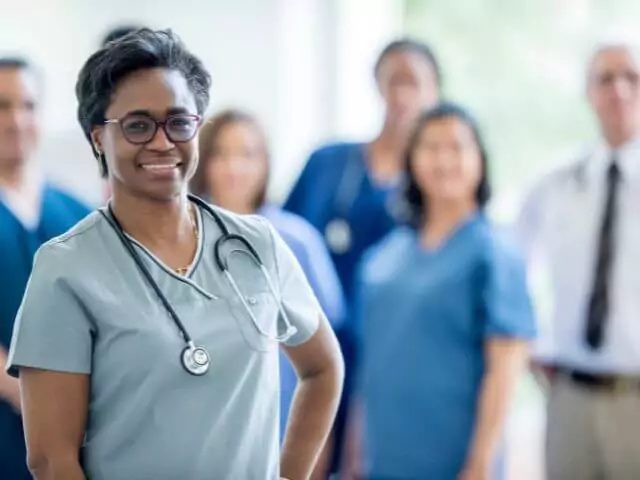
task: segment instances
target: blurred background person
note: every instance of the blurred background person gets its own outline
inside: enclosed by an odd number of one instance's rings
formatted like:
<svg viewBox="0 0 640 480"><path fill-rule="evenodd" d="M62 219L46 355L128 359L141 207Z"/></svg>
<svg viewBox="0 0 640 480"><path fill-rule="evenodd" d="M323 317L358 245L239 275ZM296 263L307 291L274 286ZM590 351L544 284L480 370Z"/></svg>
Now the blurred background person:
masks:
<svg viewBox="0 0 640 480"><path fill-rule="evenodd" d="M89 212L88 208L70 196L47 182L34 159L39 135L38 108L41 97L41 79L27 60L17 57L1 57L0 62L0 255L2 259L0 271L0 478L10 480L30 479L26 464L24 437L20 416L20 401L17 381L4 373L7 351L11 338L14 321L30 274L35 253L42 243L66 231Z"/></svg>
<svg viewBox="0 0 640 480"><path fill-rule="evenodd" d="M266 136L258 121L251 114L238 110L226 110L209 119L200 130L199 137L200 162L191 184L192 192L228 210L242 214L261 214L269 220L294 253L332 326L336 328L343 319L345 311L342 289L331 259L321 236L317 230L301 217L285 211L266 201L269 172L269 153ZM283 436L297 381L296 375L287 357L281 354L281 416L280 423Z"/></svg>
<svg viewBox="0 0 640 480"><path fill-rule="evenodd" d="M364 435L361 452L364 478L409 478L473 480L502 478L502 435L515 384L527 357L528 343L535 331L523 260L514 246L485 216L484 207L490 196L487 155L475 121L462 107L444 102L421 116L404 157L407 180L406 200L410 214L410 226L400 226L365 254L357 275L356 336L360 344L357 398Z"/></svg>
<svg viewBox="0 0 640 480"><path fill-rule="evenodd" d="M518 224L518 231L530 259L542 262L547 266L553 290L553 319L534 358L550 385L547 412L547 472L549 480L623 480L640 478L640 306L640 145L640 53L636 45L610 43L599 46L592 55L587 68L587 99L599 122L600 138L589 148L566 166L541 179L526 200Z"/></svg>
<svg viewBox="0 0 640 480"><path fill-rule="evenodd" d="M286 209L302 216L323 233L330 250L349 306L352 297L353 273L363 251L382 239L396 224L397 195L402 182L402 156L410 131L420 111L436 103L440 93L440 67L430 47L415 40L405 39L387 44L377 59L374 70L375 80L385 106L385 117L381 131L375 139L365 142L330 144L312 153L285 204ZM347 335L348 329L339 329L338 333L344 353L347 373L343 400L336 424L336 456L333 467L337 467L344 429L354 355L352 341Z"/></svg>

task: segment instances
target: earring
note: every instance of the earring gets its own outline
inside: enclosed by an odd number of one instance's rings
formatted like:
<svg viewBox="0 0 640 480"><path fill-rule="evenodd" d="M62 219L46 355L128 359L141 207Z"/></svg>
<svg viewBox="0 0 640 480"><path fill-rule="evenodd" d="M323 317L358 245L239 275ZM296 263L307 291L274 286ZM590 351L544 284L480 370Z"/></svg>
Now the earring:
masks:
<svg viewBox="0 0 640 480"><path fill-rule="evenodd" d="M99 163L100 173L103 178L106 178L108 174L108 171L106 159L104 153L100 152L99 157Z"/></svg>
<svg viewBox="0 0 640 480"><path fill-rule="evenodd" d="M107 170L106 159L104 153L97 145L93 144L93 148L98 161L98 165L99 167L101 177L105 178L107 175Z"/></svg>

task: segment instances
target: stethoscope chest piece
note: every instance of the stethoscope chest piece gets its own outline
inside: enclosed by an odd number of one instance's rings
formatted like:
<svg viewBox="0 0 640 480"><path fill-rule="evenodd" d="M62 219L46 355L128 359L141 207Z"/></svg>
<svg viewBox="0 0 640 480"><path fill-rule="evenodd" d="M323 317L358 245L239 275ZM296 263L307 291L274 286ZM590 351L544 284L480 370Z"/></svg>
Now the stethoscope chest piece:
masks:
<svg viewBox="0 0 640 480"><path fill-rule="evenodd" d="M204 347L194 345L192 342L182 351L181 358L182 364L186 371L192 375L199 376L206 374L209 369L211 361L209 354Z"/></svg>
<svg viewBox="0 0 640 480"><path fill-rule="evenodd" d="M210 367L211 361L210 355L204 347L195 345L189 333L181 320L141 259L122 228L109 205L108 214L101 210L102 215L112 226L129 254L134 261L163 306L178 328L187 345L180 354L180 359L184 369L190 374L196 376L201 376L207 373ZM267 282L271 294L276 298L276 292L269 275L258 253L251 243L242 235L230 233L219 215L208 205L196 197L188 197L198 206L209 213L217 223L222 233L220 237L216 242L214 248L215 261L221 272L226 276L234 291L241 300L258 332L271 340L279 342L284 342L296 333L296 328L290 323L280 300L278 302L280 313L286 325L286 331L284 335L273 336L263 330L256 319L229 270L226 259L222 254L222 246L229 241L236 241L244 246L244 250L233 250L248 255L255 262ZM346 230L348 235L350 240L350 230ZM348 229L348 224L344 223Z"/></svg>
<svg viewBox="0 0 640 480"><path fill-rule="evenodd" d="M333 253L339 254L343 254L349 251L352 245L352 230L348 222L345 219L337 218L330 221L325 228L325 237L329 247Z"/></svg>

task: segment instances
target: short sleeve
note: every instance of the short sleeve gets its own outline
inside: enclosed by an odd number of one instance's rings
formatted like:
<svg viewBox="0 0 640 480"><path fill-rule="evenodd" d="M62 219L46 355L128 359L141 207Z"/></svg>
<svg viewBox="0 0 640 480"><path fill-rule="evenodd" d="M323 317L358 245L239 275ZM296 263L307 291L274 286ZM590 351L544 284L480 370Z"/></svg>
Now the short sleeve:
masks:
<svg viewBox="0 0 640 480"><path fill-rule="evenodd" d="M273 245L279 290L283 309L292 325L296 327L297 331L285 344L289 346L296 346L304 343L310 339L318 328L321 318L325 320L325 315L295 256L277 232L269 224L269 230Z"/></svg>
<svg viewBox="0 0 640 480"><path fill-rule="evenodd" d="M64 274L69 271L69 266L60 257L58 249L65 248L59 244L44 244L36 255L32 272L16 320L7 362L7 372L11 375L17 377L21 366L62 372L91 374L92 354L92 325L85 311Z"/></svg>
<svg viewBox="0 0 640 480"><path fill-rule="evenodd" d="M521 254L515 243L504 239L496 239L489 245L484 265L484 274L482 284L482 302L484 314L484 333L486 337L512 337L530 340L535 337L536 329L532 305L528 290L525 264Z"/></svg>

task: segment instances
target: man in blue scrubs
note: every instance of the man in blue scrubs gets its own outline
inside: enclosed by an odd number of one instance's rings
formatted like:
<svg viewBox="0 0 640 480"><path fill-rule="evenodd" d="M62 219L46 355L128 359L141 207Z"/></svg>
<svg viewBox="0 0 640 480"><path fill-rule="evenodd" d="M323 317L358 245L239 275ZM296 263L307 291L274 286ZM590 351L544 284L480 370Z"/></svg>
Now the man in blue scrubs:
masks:
<svg viewBox="0 0 640 480"><path fill-rule="evenodd" d="M46 184L38 172L33 158L38 137L37 112L39 79L28 62L20 58L0 58L0 256L2 260L0 271L0 479L23 480L32 478L26 467L26 455L20 415L20 401L17 381L4 374L7 350L11 339L13 323L23 295L31 270L34 254L41 244L53 237L63 233L88 213L87 208L66 194Z"/></svg>

